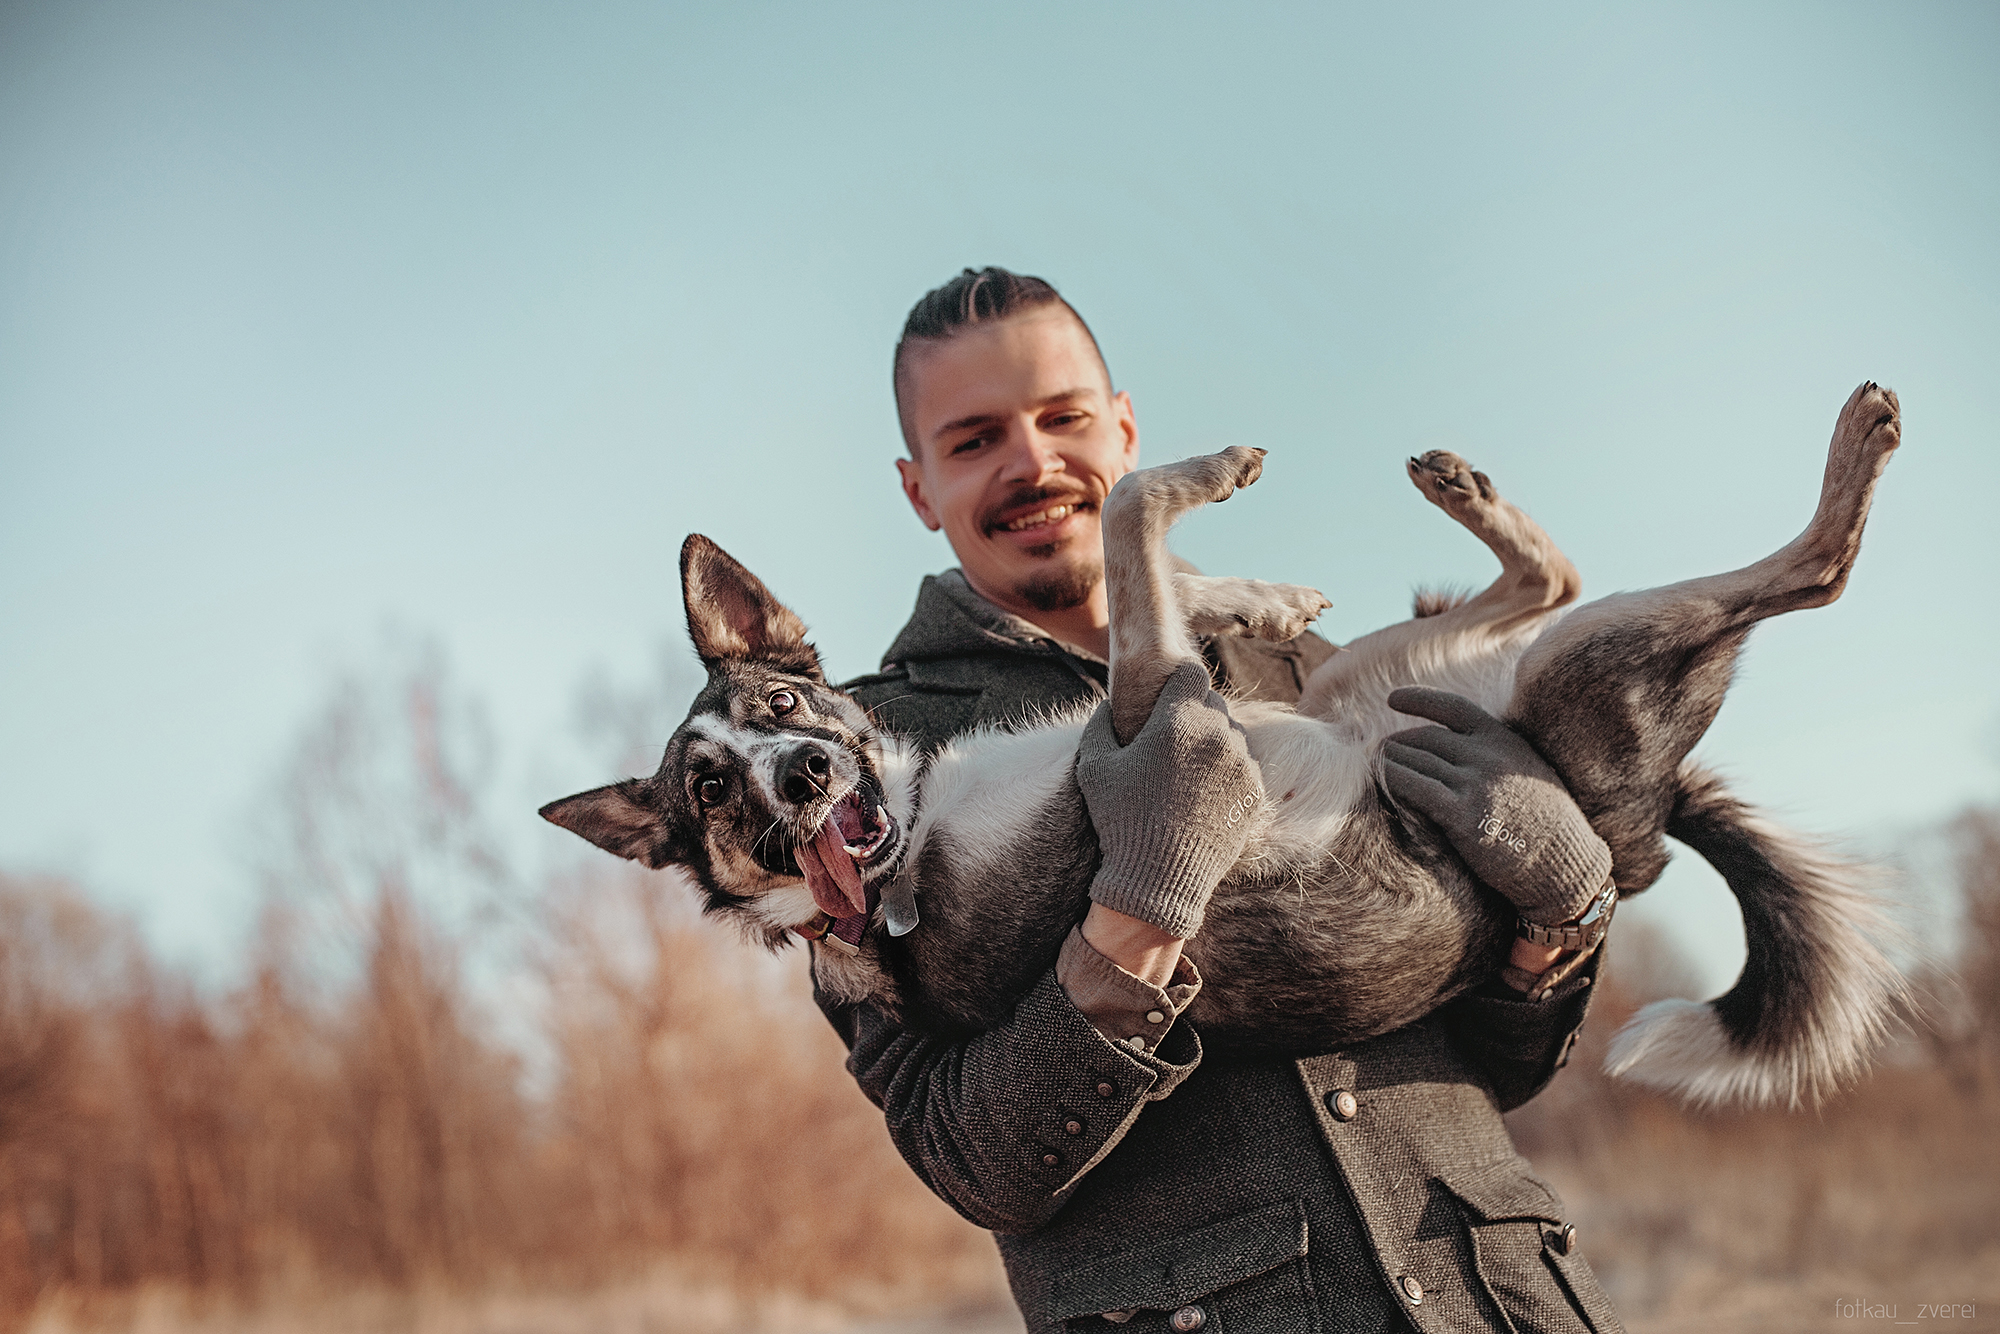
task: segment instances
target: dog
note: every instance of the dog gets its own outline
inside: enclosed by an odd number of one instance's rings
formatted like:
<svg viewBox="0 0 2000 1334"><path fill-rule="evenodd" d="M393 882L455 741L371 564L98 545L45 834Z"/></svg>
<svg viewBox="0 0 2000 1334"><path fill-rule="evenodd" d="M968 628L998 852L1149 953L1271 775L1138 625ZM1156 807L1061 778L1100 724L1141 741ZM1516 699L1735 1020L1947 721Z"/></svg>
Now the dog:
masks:
<svg viewBox="0 0 2000 1334"><path fill-rule="evenodd" d="M1187 1013L1208 1044L1267 1055L1319 1052L1399 1028L1496 974L1517 923L1513 906L1478 882L1425 819L1398 808L1382 783L1381 739L1412 724L1386 703L1393 687L1419 683L1458 692L1501 716L1549 761L1612 851L1614 884L1628 898L1659 877L1671 834L1718 868L1741 906L1749 957L1734 987L1713 1002L1661 1001L1639 1012L1612 1044L1612 1071L1705 1105L1814 1102L1858 1074L1895 1019L1904 983L1870 937L1879 920L1858 872L1756 814L1687 757L1720 708L1737 654L1757 620L1835 600L1850 574L1876 482L1901 437L1897 398L1871 381L1854 391L1837 420L1815 516L1801 535L1773 555L1737 571L1565 609L1581 588L1576 571L1545 533L1453 453L1409 460L1417 488L1493 550L1503 573L1480 594L1350 643L1314 671L1297 706L1232 702L1263 780L1248 849L1215 891L1201 933L1187 945L1208 979ZM828 683L802 621L717 545L694 534L680 557L688 628L709 676L655 773L553 801L540 814L602 848L652 867L682 867L719 913L774 948L807 936L818 986L837 1001L872 1001L917 1030L968 1035L996 1025L1045 970L1084 911L1099 852L1073 772L1084 710L959 737L932 754L876 727L856 702ZM1127 474L1108 495L1102 514L1112 638L1109 708L1121 743L1137 733L1174 668L1199 656L1197 637L1227 632L1290 639L1328 604L1311 588L1178 573L1164 543L1173 521L1256 480L1264 451L1238 448Z"/></svg>

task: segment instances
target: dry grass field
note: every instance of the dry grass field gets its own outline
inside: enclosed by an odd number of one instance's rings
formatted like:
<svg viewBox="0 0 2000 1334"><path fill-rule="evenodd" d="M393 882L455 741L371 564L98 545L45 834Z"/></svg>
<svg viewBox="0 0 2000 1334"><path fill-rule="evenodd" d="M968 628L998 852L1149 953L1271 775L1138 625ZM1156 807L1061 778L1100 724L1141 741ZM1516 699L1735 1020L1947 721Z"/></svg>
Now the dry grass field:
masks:
<svg viewBox="0 0 2000 1334"><path fill-rule="evenodd" d="M695 920L680 888L609 863L525 888L484 838L438 703L419 679L404 694L406 725L369 740L368 709L349 699L309 735L289 778L262 941L233 989L204 991L155 962L129 928L59 881L0 877L0 1331L373 1331L433 1334L566 1334L570 1331L1004 1331L1014 1328L991 1242L931 1197L895 1157L875 1113L840 1070L841 1048L811 1004L797 953L772 961ZM1854 1329L1838 1303L1956 1308L1959 1328L1991 1327L2000 1308L2000 814L1974 811L1937 834L1955 847L1964 908L1955 973L1926 976L1931 1015L1868 1082L1818 1112L1694 1115L1597 1075L1604 1038L1639 1000L1675 989L1673 961L1641 932L1626 932L1579 1055L1548 1093L1512 1118L1521 1146L1566 1194L1588 1253L1634 1331ZM523 947L482 983L470 958L475 929L426 908L452 876L502 886ZM506 1008L534 1018L532 1042L495 1015Z"/></svg>

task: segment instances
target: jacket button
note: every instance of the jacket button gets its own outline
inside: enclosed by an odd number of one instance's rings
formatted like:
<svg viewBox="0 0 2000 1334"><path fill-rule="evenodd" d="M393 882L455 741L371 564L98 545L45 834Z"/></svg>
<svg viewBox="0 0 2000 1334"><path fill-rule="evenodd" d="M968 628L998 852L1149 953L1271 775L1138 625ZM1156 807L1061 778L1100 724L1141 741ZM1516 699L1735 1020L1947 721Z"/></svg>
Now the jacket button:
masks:
<svg viewBox="0 0 2000 1334"><path fill-rule="evenodd" d="M1329 1092L1325 1097L1325 1102L1328 1109L1337 1119L1344 1122L1354 1119L1358 1114L1358 1100L1351 1091L1341 1090L1336 1092Z"/></svg>
<svg viewBox="0 0 2000 1334"><path fill-rule="evenodd" d="M1405 1296L1412 1305L1420 1305L1423 1297L1423 1288L1421 1284L1414 1276L1405 1275L1398 1278L1398 1284Z"/></svg>
<svg viewBox="0 0 2000 1334"><path fill-rule="evenodd" d="M1197 1305L1187 1305L1173 1311L1169 1322L1173 1330L1180 1334L1190 1334L1203 1328L1206 1322L1205 1312Z"/></svg>
<svg viewBox="0 0 2000 1334"><path fill-rule="evenodd" d="M1084 1127L1081 1121L1073 1119L1065 1122L1064 1129L1067 1134L1074 1136L1081 1134Z"/></svg>
<svg viewBox="0 0 2000 1334"><path fill-rule="evenodd" d="M1100 1082L1096 1087L1096 1091L1099 1096L1103 1098L1109 1098L1114 1095L1115 1090L1114 1086L1108 1082Z"/></svg>
<svg viewBox="0 0 2000 1334"><path fill-rule="evenodd" d="M1548 1233L1546 1239L1550 1248L1560 1255L1567 1256L1576 1248L1577 1227L1573 1224L1565 1224L1558 1230L1553 1230Z"/></svg>
<svg viewBox="0 0 2000 1334"><path fill-rule="evenodd" d="M1052 1152L1043 1155L1042 1160L1045 1166L1052 1167L1058 1166L1061 1162L1061 1156Z"/></svg>
<svg viewBox="0 0 2000 1334"><path fill-rule="evenodd" d="M1164 1022L1165 1016L1163 1012L1159 1010L1152 1010L1147 1013L1145 1017L1148 1023L1157 1025Z"/></svg>

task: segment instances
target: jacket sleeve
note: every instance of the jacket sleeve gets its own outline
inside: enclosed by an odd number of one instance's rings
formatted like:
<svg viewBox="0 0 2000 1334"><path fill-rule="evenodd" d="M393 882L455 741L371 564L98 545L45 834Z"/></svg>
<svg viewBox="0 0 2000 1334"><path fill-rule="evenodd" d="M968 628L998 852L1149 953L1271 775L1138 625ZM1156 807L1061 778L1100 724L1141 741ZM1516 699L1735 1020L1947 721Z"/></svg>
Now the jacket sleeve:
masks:
<svg viewBox="0 0 2000 1334"><path fill-rule="evenodd" d="M1461 1053L1489 1079L1502 1112L1521 1106L1546 1087L1568 1059L1586 1015L1606 947L1602 943L1578 971L1539 1002L1530 1002L1496 980L1447 1004L1437 1012Z"/></svg>
<svg viewBox="0 0 2000 1334"><path fill-rule="evenodd" d="M1083 1177L1119 1143L1147 1103L1165 1098L1200 1062L1200 1041L1189 1024L1175 1024L1151 1053L1105 1040L1067 998L1051 971L1043 975L1007 1020L994 1029L965 1039L914 1033L872 1005L839 1005L816 993L822 1010L850 1048L847 1068L873 1103L882 1109L892 1141L919 1178L968 1220L995 1232L1020 1233L1038 1229L1060 1210Z"/></svg>

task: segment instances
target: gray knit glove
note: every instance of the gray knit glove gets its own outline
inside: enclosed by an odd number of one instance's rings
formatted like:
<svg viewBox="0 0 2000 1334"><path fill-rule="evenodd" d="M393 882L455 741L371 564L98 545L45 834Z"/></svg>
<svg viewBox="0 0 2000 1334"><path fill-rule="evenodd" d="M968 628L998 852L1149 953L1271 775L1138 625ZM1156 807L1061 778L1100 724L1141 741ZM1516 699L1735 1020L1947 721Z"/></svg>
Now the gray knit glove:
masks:
<svg viewBox="0 0 2000 1334"><path fill-rule="evenodd" d="M1128 746L1117 745L1107 701L1089 719L1078 747L1076 773L1103 854L1089 894L1096 903L1148 922L1181 940L1198 932L1210 895L1242 853L1263 797L1259 768L1249 755L1245 736L1210 683L1204 664L1194 661L1177 669L1168 679L1150 717Z"/></svg>
<svg viewBox="0 0 2000 1334"><path fill-rule="evenodd" d="M1443 724L1400 732L1384 741L1385 783L1396 800L1428 816L1447 836L1474 875L1515 903L1524 917L1539 925L1553 925L1573 919L1605 885L1611 866L1610 848L1597 836L1555 772L1523 738L1469 700L1441 690L1407 686L1388 695L1390 708Z"/></svg>

